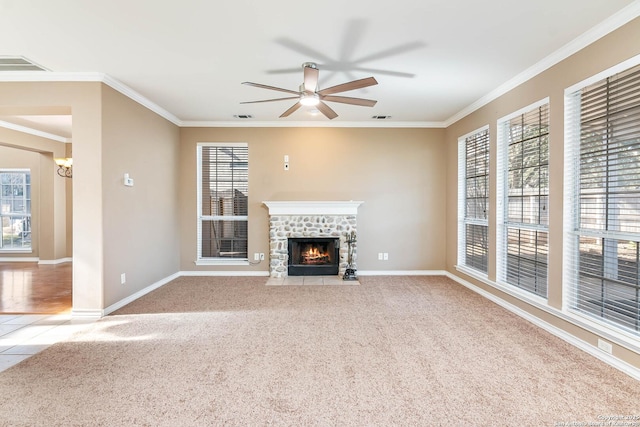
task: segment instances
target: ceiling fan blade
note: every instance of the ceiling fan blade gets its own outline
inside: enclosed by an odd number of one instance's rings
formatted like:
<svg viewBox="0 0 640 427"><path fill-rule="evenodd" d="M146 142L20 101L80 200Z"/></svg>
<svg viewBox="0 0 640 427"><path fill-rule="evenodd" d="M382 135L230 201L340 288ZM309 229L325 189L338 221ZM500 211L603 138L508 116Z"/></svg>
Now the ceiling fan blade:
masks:
<svg viewBox="0 0 640 427"><path fill-rule="evenodd" d="M318 91L318 95L327 95L336 93L349 91L366 87L378 84L378 83L374 77L369 77L362 79L356 80L338 85L325 89Z"/></svg>
<svg viewBox="0 0 640 427"><path fill-rule="evenodd" d="M301 104L298 102L295 104L279 116L281 117L279 118L287 117L301 107Z"/></svg>
<svg viewBox="0 0 640 427"><path fill-rule="evenodd" d="M317 88L318 83L318 79L319 69L308 66L304 67L304 86L305 90L310 92L315 93Z"/></svg>
<svg viewBox="0 0 640 427"><path fill-rule="evenodd" d="M294 91L282 88L255 83L249 82L242 82L242 84L255 87L272 90L284 92L299 95L301 94L297 91Z"/></svg>
<svg viewBox="0 0 640 427"><path fill-rule="evenodd" d="M297 96L295 97L291 97L279 98L263 100L253 101L240 102L240 104L262 103L267 102L277 101L286 100L299 99L299 97Z"/></svg>
<svg viewBox="0 0 640 427"><path fill-rule="evenodd" d="M349 97L329 95L324 95L326 96L321 96L321 100L325 101L356 105L361 106L373 107L377 102L376 100Z"/></svg>
<svg viewBox="0 0 640 427"><path fill-rule="evenodd" d="M320 103L315 107L328 118L333 119L338 116L337 113L326 104L324 102L320 101Z"/></svg>

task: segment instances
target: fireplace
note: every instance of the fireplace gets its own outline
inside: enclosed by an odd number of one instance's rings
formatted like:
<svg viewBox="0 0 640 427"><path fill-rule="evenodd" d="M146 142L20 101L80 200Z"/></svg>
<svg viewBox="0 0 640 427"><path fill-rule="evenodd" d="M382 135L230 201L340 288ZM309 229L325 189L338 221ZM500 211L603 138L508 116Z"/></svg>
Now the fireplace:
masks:
<svg viewBox="0 0 640 427"><path fill-rule="evenodd" d="M270 277L275 278L285 277L289 274L297 275L310 273L289 273L291 264L288 249L288 240L298 238L328 238L337 239L338 255L334 260L338 267L337 273L315 273L330 275L343 275L348 267L348 250L347 237L352 231L357 232L357 208L364 202L360 201L264 201L269 211L269 267ZM357 247L353 245L353 255L354 265L357 261ZM308 266L308 271L312 268Z"/></svg>
<svg viewBox="0 0 640 427"><path fill-rule="evenodd" d="M339 273L339 262L340 238L306 238L288 238L288 276L336 275Z"/></svg>

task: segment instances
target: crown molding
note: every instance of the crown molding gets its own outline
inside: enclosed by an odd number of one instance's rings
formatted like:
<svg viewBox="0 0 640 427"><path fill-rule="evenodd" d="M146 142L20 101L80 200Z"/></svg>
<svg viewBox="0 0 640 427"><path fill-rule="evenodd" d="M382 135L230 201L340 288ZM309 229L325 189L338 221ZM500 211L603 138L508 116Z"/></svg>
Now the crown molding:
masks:
<svg viewBox="0 0 640 427"><path fill-rule="evenodd" d="M346 121L344 122L324 121L243 121L182 121L180 127L194 127L213 128L217 127L232 128L258 128L267 128L271 127L276 128L295 128L300 127L311 128L315 127L348 128L442 128L446 127L444 122L422 122L408 121L404 122L364 121Z"/></svg>
<svg viewBox="0 0 640 427"><path fill-rule="evenodd" d="M149 109L169 121L178 126L182 126L182 122L179 118L150 100L124 84L108 75L103 74L102 82Z"/></svg>
<svg viewBox="0 0 640 427"><path fill-rule="evenodd" d="M446 127L445 122L415 121L397 122L371 121L347 121L343 122L313 121L252 121L248 122L230 121L183 121L171 113L116 79L104 73L92 72L81 73L77 72L5 72L0 75L0 82L99 82L103 83L161 116L179 127L209 127L213 128L244 127L284 127L333 127L356 128L442 128Z"/></svg>
<svg viewBox="0 0 640 427"><path fill-rule="evenodd" d="M635 1L584 33L540 61L501 85L443 122L444 127L448 127L458 121L494 100L541 73L581 50L596 41L619 28L634 19L640 16L640 0Z"/></svg>
<svg viewBox="0 0 640 427"><path fill-rule="evenodd" d="M137 92L128 86L106 74L95 72L56 72L29 71L25 72L4 72L0 74L0 82L98 82L103 83L145 107L178 126L181 126L182 121L171 113Z"/></svg>
<svg viewBox="0 0 640 427"><path fill-rule="evenodd" d="M0 121L0 127L40 137L64 143L71 143L71 139L65 137L42 131L34 129L24 126L4 121Z"/></svg>

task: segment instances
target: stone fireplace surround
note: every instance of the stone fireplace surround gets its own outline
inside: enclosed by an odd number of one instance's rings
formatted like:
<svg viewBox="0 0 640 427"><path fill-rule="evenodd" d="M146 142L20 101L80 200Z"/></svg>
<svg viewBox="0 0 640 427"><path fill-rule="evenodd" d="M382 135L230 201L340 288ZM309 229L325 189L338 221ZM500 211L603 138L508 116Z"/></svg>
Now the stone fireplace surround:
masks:
<svg viewBox="0 0 640 427"><path fill-rule="evenodd" d="M362 201L263 201L269 211L269 255L270 277L275 278L286 277L288 268L288 237L339 237L340 241L339 260L339 275L343 276L348 264L348 245L346 241L348 236L352 231L357 232L357 210ZM353 247L353 262L355 267L357 258L357 243Z"/></svg>

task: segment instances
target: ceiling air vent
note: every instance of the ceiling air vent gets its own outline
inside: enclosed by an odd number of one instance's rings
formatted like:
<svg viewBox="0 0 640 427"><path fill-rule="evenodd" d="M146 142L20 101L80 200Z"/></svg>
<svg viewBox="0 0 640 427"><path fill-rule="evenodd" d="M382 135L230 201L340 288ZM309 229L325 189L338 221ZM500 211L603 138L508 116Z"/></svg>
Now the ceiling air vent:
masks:
<svg viewBox="0 0 640 427"><path fill-rule="evenodd" d="M250 119L254 117L251 115L243 114L241 115L234 115L235 118L244 119Z"/></svg>
<svg viewBox="0 0 640 427"><path fill-rule="evenodd" d="M372 119L378 119L380 120L389 119L392 117L388 115L374 115L373 117L372 115Z"/></svg>
<svg viewBox="0 0 640 427"><path fill-rule="evenodd" d="M49 71L44 68L28 60L23 57L0 56L0 72L7 71Z"/></svg>

